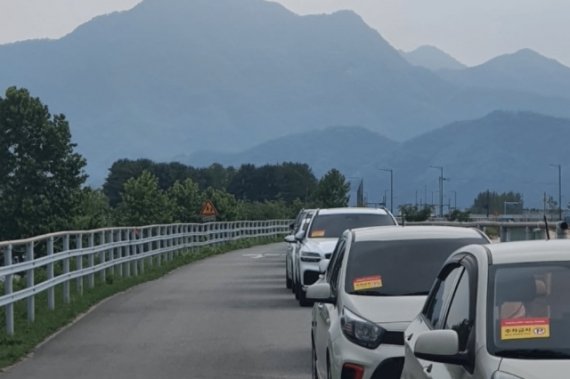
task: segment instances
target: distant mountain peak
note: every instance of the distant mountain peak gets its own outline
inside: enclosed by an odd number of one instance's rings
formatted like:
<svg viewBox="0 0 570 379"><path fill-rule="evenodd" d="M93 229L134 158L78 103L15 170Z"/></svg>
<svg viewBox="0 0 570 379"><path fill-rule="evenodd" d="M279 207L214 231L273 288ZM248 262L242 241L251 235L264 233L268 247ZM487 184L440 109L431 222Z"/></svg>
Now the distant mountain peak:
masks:
<svg viewBox="0 0 570 379"><path fill-rule="evenodd" d="M401 51L402 56L412 65L419 66L435 71L444 69L451 70L460 70L466 68L466 66L450 55L437 47L430 45L423 45L410 52L405 52Z"/></svg>

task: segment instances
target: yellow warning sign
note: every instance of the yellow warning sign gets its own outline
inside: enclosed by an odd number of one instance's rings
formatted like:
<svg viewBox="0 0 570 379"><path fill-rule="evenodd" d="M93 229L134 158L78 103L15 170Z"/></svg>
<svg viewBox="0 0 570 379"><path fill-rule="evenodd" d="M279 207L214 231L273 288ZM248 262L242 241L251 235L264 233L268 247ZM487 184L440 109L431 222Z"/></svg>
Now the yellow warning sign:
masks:
<svg viewBox="0 0 570 379"><path fill-rule="evenodd" d="M200 213L201 216L206 217L218 216L218 212L216 209L214 205L210 200L206 200L202 205Z"/></svg>

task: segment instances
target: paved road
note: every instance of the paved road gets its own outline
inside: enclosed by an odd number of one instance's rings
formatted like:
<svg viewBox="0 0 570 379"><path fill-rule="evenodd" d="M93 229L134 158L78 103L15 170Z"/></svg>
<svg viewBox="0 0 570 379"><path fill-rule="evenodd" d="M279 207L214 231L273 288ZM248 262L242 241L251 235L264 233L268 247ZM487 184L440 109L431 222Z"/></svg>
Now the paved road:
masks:
<svg viewBox="0 0 570 379"><path fill-rule="evenodd" d="M299 308L289 290L284 288L284 243L236 251L187 266L159 280L141 285L102 304L75 324L39 348L33 356L0 375L1 378L82 379L123 378L248 378L287 379L308 378L310 374L310 308Z"/></svg>

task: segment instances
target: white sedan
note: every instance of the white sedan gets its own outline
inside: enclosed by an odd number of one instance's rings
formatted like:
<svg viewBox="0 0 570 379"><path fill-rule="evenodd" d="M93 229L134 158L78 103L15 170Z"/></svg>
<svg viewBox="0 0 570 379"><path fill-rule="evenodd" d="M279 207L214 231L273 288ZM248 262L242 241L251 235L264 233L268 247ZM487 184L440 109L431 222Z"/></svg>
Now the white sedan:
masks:
<svg viewBox="0 0 570 379"><path fill-rule="evenodd" d="M406 355L402 379L460 379L566 379L570 377L570 241L563 240L502 243L483 246L468 246L453 254L444 265L420 315L410 324L405 333Z"/></svg>
<svg viewBox="0 0 570 379"><path fill-rule="evenodd" d="M420 310L439 269L451 253L462 246L475 243L485 244L489 242L488 238L478 230L456 227L428 226L385 226L381 227L347 230L341 237L334 251L325 276L306 290L308 298L317 301L313 308L311 335L313 364L313 378L360 379L378 378L399 379L403 364L404 354L404 343L403 332Z"/></svg>

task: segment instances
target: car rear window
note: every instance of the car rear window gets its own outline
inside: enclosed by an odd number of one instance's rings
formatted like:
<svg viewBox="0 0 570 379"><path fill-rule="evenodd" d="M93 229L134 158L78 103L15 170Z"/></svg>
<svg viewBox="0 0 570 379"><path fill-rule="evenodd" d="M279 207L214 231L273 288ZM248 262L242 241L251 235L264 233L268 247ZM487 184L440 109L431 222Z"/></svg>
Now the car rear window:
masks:
<svg viewBox="0 0 570 379"><path fill-rule="evenodd" d="M487 244L485 238L471 238L402 240L392 241L368 241L356 242L351 246L348 260L345 287L346 292L353 294L387 296L400 296L427 295L442 265L451 253L463 246L471 244Z"/></svg>
<svg viewBox="0 0 570 379"><path fill-rule="evenodd" d="M346 229L352 229L356 228L378 226L395 225L395 221L387 214L372 214L368 213L364 214L351 213L349 214L316 215L309 232L309 238L339 238Z"/></svg>

